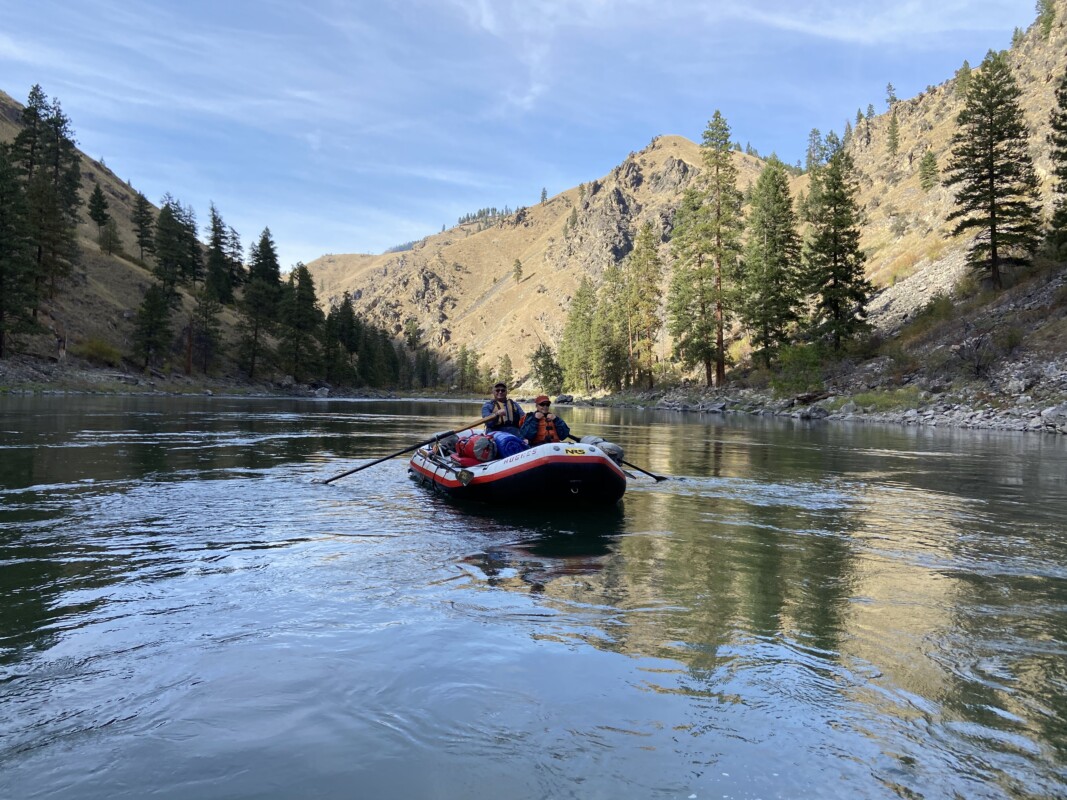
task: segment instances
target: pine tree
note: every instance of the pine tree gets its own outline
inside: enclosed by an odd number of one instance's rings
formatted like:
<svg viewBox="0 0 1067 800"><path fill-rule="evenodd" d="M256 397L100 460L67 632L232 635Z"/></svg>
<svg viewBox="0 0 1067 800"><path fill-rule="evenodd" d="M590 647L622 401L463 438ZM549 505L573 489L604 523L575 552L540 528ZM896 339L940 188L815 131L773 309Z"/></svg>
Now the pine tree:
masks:
<svg viewBox="0 0 1067 800"><path fill-rule="evenodd" d="M122 253L123 251L121 240L117 223L113 218L109 216L105 224L101 233L99 242L101 247L109 256L115 253Z"/></svg>
<svg viewBox="0 0 1067 800"><path fill-rule="evenodd" d="M269 354L268 337L276 329L282 292L279 263L276 250L269 228L265 228L258 241L250 250L249 260L250 264L249 279L239 305L242 316L240 325L241 333L240 359L250 379L254 379L257 368Z"/></svg>
<svg viewBox="0 0 1067 800"><path fill-rule="evenodd" d="M742 231L741 196L736 187L737 173L729 147L729 126L717 110L703 135L702 150L704 165L701 189L687 192L678 213L672 250L676 262L668 303L670 333L675 339L675 351L687 368L702 363L708 385L721 386L725 379L726 358L724 336L729 320Z"/></svg>
<svg viewBox="0 0 1067 800"><path fill-rule="evenodd" d="M413 318L409 318L404 325L404 344L412 351L417 350L421 343L421 332L417 320Z"/></svg>
<svg viewBox="0 0 1067 800"><path fill-rule="evenodd" d="M35 295L39 300L43 294L42 287L47 282L50 296L54 296L59 282L69 274L77 257L77 230L81 180L80 162L69 118L64 113L58 100L49 100L39 85L34 85L21 115L22 127L12 143L13 160L23 175L27 201L27 218L35 255Z"/></svg>
<svg viewBox="0 0 1067 800"><path fill-rule="evenodd" d="M512 362L509 355L506 353L499 359L496 377L496 382L502 382L509 386L513 385L514 379L514 370Z"/></svg>
<svg viewBox="0 0 1067 800"><path fill-rule="evenodd" d="M965 59L962 65L956 73L956 92L965 100L970 88L972 77L972 71L968 61Z"/></svg>
<svg viewBox="0 0 1067 800"><path fill-rule="evenodd" d="M932 150L927 149L920 161L919 172L920 185L924 192L928 192L937 185L939 174L937 159Z"/></svg>
<svg viewBox="0 0 1067 800"><path fill-rule="evenodd" d="M155 253L155 223L151 205L147 199L141 192L137 192L131 219L135 230L135 236L139 251L139 259L143 264L146 252L150 254Z"/></svg>
<svg viewBox="0 0 1067 800"><path fill-rule="evenodd" d="M520 259L516 258L513 265L512 272L513 278L517 284L521 281L523 274L523 266Z"/></svg>
<svg viewBox="0 0 1067 800"><path fill-rule="evenodd" d="M154 250L156 264L153 271L163 288L173 298L181 281L183 266L187 251L184 241L184 232L180 215L180 205L169 194L164 196L155 225Z"/></svg>
<svg viewBox="0 0 1067 800"><path fill-rule="evenodd" d="M813 181L811 209L811 230L804 251L805 277L809 291L813 297L813 311L810 324L813 335L831 340L834 349L840 349L843 342L866 329L866 307L872 288L864 273L865 256L859 245L860 215L856 200L857 190L852 159L845 150L838 148Z"/></svg>
<svg viewBox="0 0 1067 800"><path fill-rule="evenodd" d="M230 285L233 291L246 282L247 274L243 259L243 251L240 234L230 225L227 231L225 249L229 266Z"/></svg>
<svg viewBox="0 0 1067 800"><path fill-rule="evenodd" d="M543 205L546 202L548 197L546 188L542 188L540 197L540 201Z"/></svg>
<svg viewBox="0 0 1067 800"><path fill-rule="evenodd" d="M194 294L195 304L190 322L191 334L191 360L198 364L202 373L208 374L218 355L222 339L222 324L218 318L223 307L209 286L204 286Z"/></svg>
<svg viewBox="0 0 1067 800"><path fill-rule="evenodd" d="M97 225L98 231L98 239L102 239L104 228L107 223L111 218L109 212L109 204L98 182L95 185L89 201L88 207L90 219Z"/></svg>
<svg viewBox="0 0 1067 800"><path fill-rule="evenodd" d="M134 354L142 360L144 370L155 364L160 364L163 358L169 350L171 339L170 317L171 313L171 292L161 283L153 283L147 290L134 320L133 340Z"/></svg>
<svg viewBox="0 0 1067 800"><path fill-rule="evenodd" d="M1042 37L1047 40L1049 38L1055 20L1056 12L1054 0L1037 0L1036 7L1037 13L1037 17L1036 21L1041 32Z"/></svg>
<svg viewBox="0 0 1067 800"><path fill-rule="evenodd" d="M1038 240L1038 180L1028 149L1029 134L1020 104L1021 91L1011 72L1005 54L989 51L972 83L965 105L958 115L951 159L947 168L945 183L957 187L956 208L947 219L958 220L953 235L974 230L978 234L968 253L968 260L973 268L988 272L992 285L1002 289L1002 266L1028 263Z"/></svg>
<svg viewBox="0 0 1067 800"><path fill-rule="evenodd" d="M231 279L231 268L227 251L227 228L216 206L212 203L209 209L209 219L207 227L208 241L205 274L205 285L221 303L231 304L234 297Z"/></svg>
<svg viewBox="0 0 1067 800"><path fill-rule="evenodd" d="M896 156L899 150L899 125L895 109L891 114L887 131L887 148L890 156Z"/></svg>
<svg viewBox="0 0 1067 800"><path fill-rule="evenodd" d="M610 264L604 273L599 291L592 324L593 332L592 344L593 354L594 385L610 390L617 390L626 386L630 376L627 325L626 293L622 273L617 264Z"/></svg>
<svg viewBox="0 0 1067 800"><path fill-rule="evenodd" d="M591 345L594 340L594 323L596 312L596 294L592 283L588 276L584 276L571 300L559 348L559 360L564 373L564 388L573 391L581 391L589 395L593 387L594 371L594 351Z"/></svg>
<svg viewBox="0 0 1067 800"><path fill-rule="evenodd" d="M813 128L809 133L808 144L806 152L805 171L808 172L818 168L824 161L825 157L825 149L821 132L818 128Z"/></svg>
<svg viewBox="0 0 1067 800"><path fill-rule="evenodd" d="M742 298L739 309L741 319L751 332L755 354L769 368L777 349L788 341L790 330L798 321L801 296L799 280L801 264L800 242L789 184L789 176L782 162L773 156L759 175L754 189L750 216L747 221L747 238L743 263Z"/></svg>
<svg viewBox="0 0 1067 800"><path fill-rule="evenodd" d="M1052 256L1060 261L1067 256L1067 71L1056 88L1056 104L1050 115L1050 132L1047 137L1050 148L1050 157L1053 173L1056 179L1053 189L1055 199L1047 237L1047 245Z"/></svg>
<svg viewBox="0 0 1067 800"><path fill-rule="evenodd" d="M290 274L288 285L283 293L281 350L283 366L296 381L301 382L319 368L320 353L318 347L324 318L318 304L312 276L303 262L298 262Z"/></svg>
<svg viewBox="0 0 1067 800"><path fill-rule="evenodd" d="M658 252L657 237L650 222L646 222L639 233L634 248L629 257L626 273L628 296L627 304L633 324L633 375L635 385L644 382L650 390L654 385L654 346L663 322L659 315L663 266Z"/></svg>
<svg viewBox="0 0 1067 800"><path fill-rule="evenodd" d="M893 109L898 101L893 84L891 82L887 84L886 91L886 99L887 109Z"/></svg>
<svg viewBox="0 0 1067 800"><path fill-rule="evenodd" d="M36 307L34 272L35 265L33 244L30 234L26 196L8 146L0 142L0 359L7 355L11 335L30 332L36 329L33 319L33 312Z"/></svg>
<svg viewBox="0 0 1067 800"><path fill-rule="evenodd" d="M538 347L530 356L531 369L535 380L542 390L550 394L557 394L562 391L563 381L563 372L551 347L544 343L540 343Z"/></svg>

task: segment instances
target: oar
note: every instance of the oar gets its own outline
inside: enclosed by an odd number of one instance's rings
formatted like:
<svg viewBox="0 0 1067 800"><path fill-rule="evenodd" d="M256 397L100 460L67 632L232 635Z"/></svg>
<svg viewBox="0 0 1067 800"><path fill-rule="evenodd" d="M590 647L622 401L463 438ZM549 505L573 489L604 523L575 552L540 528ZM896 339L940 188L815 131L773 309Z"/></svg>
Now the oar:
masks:
<svg viewBox="0 0 1067 800"><path fill-rule="evenodd" d="M322 483L327 484L400 455L407 453L440 440L446 437L475 427L488 422L496 418L495 414L483 418L461 428L437 434L431 438L365 464L322 481Z"/></svg>
<svg viewBox="0 0 1067 800"><path fill-rule="evenodd" d="M654 479L657 482L667 480L666 476L657 475L620 458L619 461L623 464ZM581 443L580 439L570 435L568 438L577 443Z"/></svg>

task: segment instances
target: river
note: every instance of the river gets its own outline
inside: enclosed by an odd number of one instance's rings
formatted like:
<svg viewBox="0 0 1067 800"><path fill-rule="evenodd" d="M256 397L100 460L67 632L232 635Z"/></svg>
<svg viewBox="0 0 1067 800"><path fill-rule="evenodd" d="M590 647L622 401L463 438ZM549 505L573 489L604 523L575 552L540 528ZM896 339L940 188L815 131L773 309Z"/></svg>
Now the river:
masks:
<svg viewBox="0 0 1067 800"><path fill-rule="evenodd" d="M576 434L595 433L626 447L626 461L669 478L658 483L636 472L618 509L563 515L547 496L540 510L523 512L458 506L409 481L401 457L325 485L318 481L478 418L478 403L89 396L5 396L0 401L0 792L3 798L687 798L1047 798L1067 795L1067 437L592 408L559 409Z"/></svg>

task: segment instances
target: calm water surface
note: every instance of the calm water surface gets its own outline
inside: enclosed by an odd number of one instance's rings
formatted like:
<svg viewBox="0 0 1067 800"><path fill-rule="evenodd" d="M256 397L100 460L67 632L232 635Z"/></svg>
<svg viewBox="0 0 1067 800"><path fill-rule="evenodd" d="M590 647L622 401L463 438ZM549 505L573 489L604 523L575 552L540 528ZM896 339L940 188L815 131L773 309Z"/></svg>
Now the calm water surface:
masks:
<svg viewBox="0 0 1067 800"><path fill-rule="evenodd" d="M0 397L0 798L27 798L1040 798L1067 797L1067 442L1055 437L578 409L564 413L576 433L596 433L625 446L627 460L673 478L660 483L638 476L618 510L573 516L552 513L552 496L536 514L457 507L408 481L402 457L323 486L318 480L478 418L478 403L300 401L156 398Z"/></svg>

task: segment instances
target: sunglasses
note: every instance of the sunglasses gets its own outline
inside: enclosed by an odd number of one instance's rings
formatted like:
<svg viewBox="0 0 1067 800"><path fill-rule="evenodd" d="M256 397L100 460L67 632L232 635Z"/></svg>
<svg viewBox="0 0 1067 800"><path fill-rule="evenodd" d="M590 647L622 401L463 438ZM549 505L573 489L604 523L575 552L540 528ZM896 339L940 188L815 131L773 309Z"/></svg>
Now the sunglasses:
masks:
<svg viewBox="0 0 1067 800"><path fill-rule="evenodd" d="M537 407L542 407L546 408L550 406L550 403L539 403L538 402Z"/></svg>
<svg viewBox="0 0 1067 800"><path fill-rule="evenodd" d="M494 393L506 393L506 389L501 388L493 389Z"/></svg>

